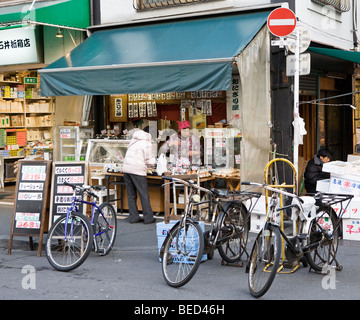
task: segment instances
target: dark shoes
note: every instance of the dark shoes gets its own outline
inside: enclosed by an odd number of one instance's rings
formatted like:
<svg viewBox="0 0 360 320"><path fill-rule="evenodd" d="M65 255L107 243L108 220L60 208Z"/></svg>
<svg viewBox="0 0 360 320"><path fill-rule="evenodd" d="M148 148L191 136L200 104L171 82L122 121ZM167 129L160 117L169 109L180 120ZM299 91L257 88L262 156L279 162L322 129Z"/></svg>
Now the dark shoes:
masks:
<svg viewBox="0 0 360 320"><path fill-rule="evenodd" d="M156 220L154 217L151 221L147 222L144 221L144 224L150 224L156 222Z"/></svg>
<svg viewBox="0 0 360 320"><path fill-rule="evenodd" d="M156 220L154 217L151 221L147 221L145 222L143 218L139 218L138 220L134 221L130 221L131 225L132 224L143 222L145 224L150 224L156 222Z"/></svg>

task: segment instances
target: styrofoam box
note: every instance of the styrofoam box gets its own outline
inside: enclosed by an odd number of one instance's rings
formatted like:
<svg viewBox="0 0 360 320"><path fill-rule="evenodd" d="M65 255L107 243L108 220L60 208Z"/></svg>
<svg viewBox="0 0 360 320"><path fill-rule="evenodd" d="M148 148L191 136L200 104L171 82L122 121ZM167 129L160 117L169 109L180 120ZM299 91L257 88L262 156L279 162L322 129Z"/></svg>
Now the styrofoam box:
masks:
<svg viewBox="0 0 360 320"><path fill-rule="evenodd" d="M331 174L330 181L329 192L332 193L351 194L356 195L360 195L360 180L356 179L356 176L350 176L350 177Z"/></svg>
<svg viewBox="0 0 360 320"><path fill-rule="evenodd" d="M329 191L330 183L330 179L323 179L325 180L321 180L317 181L316 190L316 191L321 192L327 193Z"/></svg>
<svg viewBox="0 0 360 320"><path fill-rule="evenodd" d="M353 240L360 241L360 219L351 219L345 218L347 219L342 219L343 235L343 239L346 240Z"/></svg>
<svg viewBox="0 0 360 320"><path fill-rule="evenodd" d="M323 169L321 169L325 172L327 172L340 175L348 173L349 169L351 165L350 163L341 161L330 161L332 162L324 163L323 165Z"/></svg>
<svg viewBox="0 0 360 320"><path fill-rule="evenodd" d="M157 241L159 252L160 254L160 249L168 233L171 229L178 221L179 220L172 220L167 224L164 222L160 222L156 224L156 229ZM174 253L175 254L172 254L174 263L175 262L184 262L184 258L180 254L180 256ZM203 232L204 230L205 232L205 226L203 221L200 221L199 224ZM194 254L197 247L197 243L189 243L193 248L194 250ZM207 260L207 256L205 253L200 261L204 261ZM188 233L186 238L191 238L192 234ZM173 246L175 251L175 243ZM159 258L159 262L161 262L160 256Z"/></svg>
<svg viewBox="0 0 360 320"><path fill-rule="evenodd" d="M265 197L263 194L258 200L256 204L252 210L251 213L254 213L262 215L266 215L266 202ZM253 205L255 200L257 199L253 199L251 200L247 200L246 203L246 207L249 211L250 209L250 205Z"/></svg>
<svg viewBox="0 0 360 320"><path fill-rule="evenodd" d="M262 214L253 213L251 214L250 227L250 232L253 232L258 233L263 227L266 221L266 215Z"/></svg>

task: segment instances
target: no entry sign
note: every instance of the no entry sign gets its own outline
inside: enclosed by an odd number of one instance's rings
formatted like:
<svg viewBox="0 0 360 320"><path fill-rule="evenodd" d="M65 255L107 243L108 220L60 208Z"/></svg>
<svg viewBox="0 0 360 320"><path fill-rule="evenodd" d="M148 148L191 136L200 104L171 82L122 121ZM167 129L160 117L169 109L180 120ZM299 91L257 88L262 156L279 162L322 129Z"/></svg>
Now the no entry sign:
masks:
<svg viewBox="0 0 360 320"><path fill-rule="evenodd" d="M267 24L270 32L274 35L280 37L284 37L288 35L293 32L296 26L296 17L293 11L289 9L285 8L278 8L271 12L268 18Z"/></svg>

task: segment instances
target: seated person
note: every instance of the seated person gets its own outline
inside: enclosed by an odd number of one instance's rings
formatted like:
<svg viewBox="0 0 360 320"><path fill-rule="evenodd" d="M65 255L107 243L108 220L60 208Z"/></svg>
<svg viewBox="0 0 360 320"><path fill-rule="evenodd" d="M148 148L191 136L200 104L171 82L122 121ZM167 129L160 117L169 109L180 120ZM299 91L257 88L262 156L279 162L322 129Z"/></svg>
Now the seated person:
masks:
<svg viewBox="0 0 360 320"><path fill-rule="evenodd" d="M323 163L326 163L330 161L332 156L332 152L325 148L321 148L318 152L314 157L314 158L309 161L306 167L304 175L305 183L305 188L308 193L316 194L316 189L317 181L324 179L330 179L330 173L324 172L322 171Z"/></svg>

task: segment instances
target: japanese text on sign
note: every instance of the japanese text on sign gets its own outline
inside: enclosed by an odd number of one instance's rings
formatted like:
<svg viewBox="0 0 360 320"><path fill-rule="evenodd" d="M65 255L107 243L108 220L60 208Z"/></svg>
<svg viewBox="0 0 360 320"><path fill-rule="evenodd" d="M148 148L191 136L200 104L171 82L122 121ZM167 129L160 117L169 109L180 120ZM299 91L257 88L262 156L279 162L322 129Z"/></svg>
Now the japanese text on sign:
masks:
<svg viewBox="0 0 360 320"><path fill-rule="evenodd" d="M55 174L81 174L82 172L82 167L80 166L73 167L69 166L71 167L56 167L55 170Z"/></svg>
<svg viewBox="0 0 360 320"><path fill-rule="evenodd" d="M41 193L29 193L19 192L18 195L18 200L33 201L41 201L43 197L43 194Z"/></svg>
<svg viewBox="0 0 360 320"><path fill-rule="evenodd" d="M31 46L31 42L30 39L26 38L24 39L14 39L12 40L0 41L0 50L17 49L25 48L29 48Z"/></svg>
<svg viewBox="0 0 360 320"><path fill-rule="evenodd" d="M64 184L64 182L75 184L83 184L84 182L84 177L82 176L73 176L69 177L65 176L58 176L57 179L57 184Z"/></svg>

